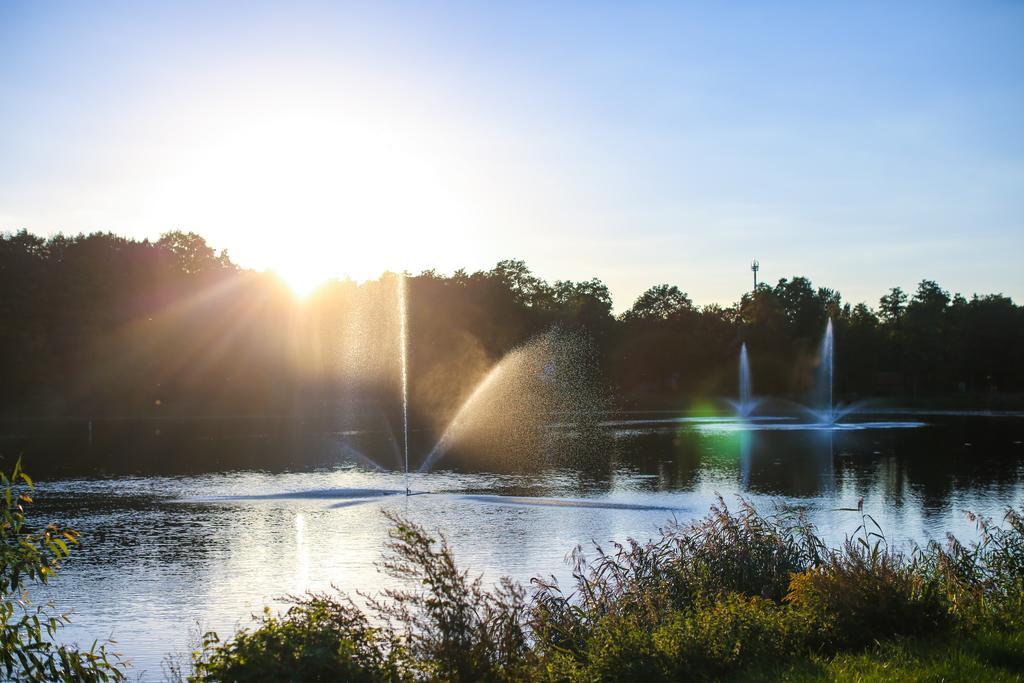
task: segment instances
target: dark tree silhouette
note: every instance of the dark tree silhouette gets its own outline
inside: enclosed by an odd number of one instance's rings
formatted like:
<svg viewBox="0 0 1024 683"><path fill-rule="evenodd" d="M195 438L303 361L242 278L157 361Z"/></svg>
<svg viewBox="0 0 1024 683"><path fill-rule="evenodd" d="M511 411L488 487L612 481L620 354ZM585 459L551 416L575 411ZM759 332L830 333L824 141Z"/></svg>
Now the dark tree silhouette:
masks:
<svg viewBox="0 0 1024 683"><path fill-rule="evenodd" d="M394 274L361 284L339 280L324 285L309 301L297 301L274 276L241 269L194 233L172 232L151 243L104 233L44 238L22 231L0 235L0 417L136 418L316 415L362 391L393 396L397 360ZM1024 391L1024 311L1002 294L953 296L934 281L922 280L911 298L897 287L882 295L877 310L844 302L840 293L798 276L759 286L732 305L697 308L679 286L664 283L648 289L617 319L607 286L599 280L546 282L519 260L504 260L488 271L439 274L431 270L408 278L411 384L415 411L442 422L482 375L509 350L555 325L585 332L593 339L602 372L622 405L642 407L682 406L688 398L733 394L736 382L736 358L741 341L748 346L759 393L796 394L808 389L825 320L832 318L837 342L837 394L991 395Z"/></svg>
<svg viewBox="0 0 1024 683"><path fill-rule="evenodd" d="M650 288L639 297L630 309L623 314L622 318L626 321L651 319L666 320L682 317L695 311L693 303L687 294L674 285L662 284Z"/></svg>

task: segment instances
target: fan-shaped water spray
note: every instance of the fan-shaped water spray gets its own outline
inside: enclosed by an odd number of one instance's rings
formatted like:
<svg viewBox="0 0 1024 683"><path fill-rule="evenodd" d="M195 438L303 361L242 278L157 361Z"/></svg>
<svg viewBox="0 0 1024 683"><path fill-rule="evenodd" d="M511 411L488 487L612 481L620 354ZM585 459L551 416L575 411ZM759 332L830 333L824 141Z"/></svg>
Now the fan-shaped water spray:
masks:
<svg viewBox="0 0 1024 683"><path fill-rule="evenodd" d="M448 451L454 438L463 427L465 422L476 408L481 396L486 394L490 387L496 380L514 361L509 355L490 370L478 384L467 399L458 410L454 417L445 429L440 439L431 450L418 471L422 473L427 471Z"/></svg>
<svg viewBox="0 0 1024 683"><path fill-rule="evenodd" d="M530 467L546 459L575 460L591 456L593 444L588 439L593 429L579 430L580 425L592 423L595 428L607 406L596 379L596 359L588 339L582 334L553 329L512 350L486 374L459 408L420 467L419 472L426 472L455 447L473 452L475 458L486 458L497 467Z"/></svg>

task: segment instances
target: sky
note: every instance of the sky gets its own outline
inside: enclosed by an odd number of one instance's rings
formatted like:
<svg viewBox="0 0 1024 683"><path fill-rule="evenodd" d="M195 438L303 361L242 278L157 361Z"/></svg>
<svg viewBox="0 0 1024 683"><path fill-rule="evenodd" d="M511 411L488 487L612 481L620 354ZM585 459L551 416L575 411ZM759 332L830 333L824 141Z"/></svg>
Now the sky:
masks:
<svg viewBox="0 0 1024 683"><path fill-rule="evenodd" d="M962 294L1000 292L1024 301L1024 2L447 3L16 2L0 1L0 231L28 230L41 234L110 231L142 239L176 229L197 231L243 266L277 271L301 290L331 276L374 277L384 270L487 269L500 259L520 258L546 280L602 278L621 311L651 284L675 283L699 304L735 302L751 284L750 259L758 258L764 282L801 274L869 305L893 285L910 290L924 277Z"/></svg>

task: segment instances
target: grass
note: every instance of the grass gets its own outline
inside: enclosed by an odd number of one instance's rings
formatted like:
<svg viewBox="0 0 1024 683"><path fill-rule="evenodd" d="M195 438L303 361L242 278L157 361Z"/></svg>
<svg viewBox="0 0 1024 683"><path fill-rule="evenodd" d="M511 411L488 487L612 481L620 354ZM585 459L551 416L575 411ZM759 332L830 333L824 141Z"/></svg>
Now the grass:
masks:
<svg viewBox="0 0 1024 683"><path fill-rule="evenodd" d="M795 683L808 683L826 681L867 683L877 681L935 682L939 681L1006 682L1024 682L1024 643L1020 634L1008 635L989 632L968 638L906 639L881 643L856 653L843 653L828 657L812 655L793 661L780 662L767 666L754 667L738 673L733 680L748 683L759 683L773 681L791 681Z"/></svg>

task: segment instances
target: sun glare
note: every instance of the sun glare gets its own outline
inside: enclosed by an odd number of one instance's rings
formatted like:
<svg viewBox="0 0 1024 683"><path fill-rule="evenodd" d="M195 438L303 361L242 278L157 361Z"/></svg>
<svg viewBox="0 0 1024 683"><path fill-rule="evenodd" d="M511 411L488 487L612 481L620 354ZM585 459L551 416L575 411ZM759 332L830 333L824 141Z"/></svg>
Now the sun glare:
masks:
<svg viewBox="0 0 1024 683"><path fill-rule="evenodd" d="M177 159L174 172L150 204L154 213L182 216L181 222L230 247L231 256L244 266L273 270L300 296L306 296L331 277L374 278L387 270L463 264L472 247L480 217L475 208L487 202L465 156L460 154L452 134L422 121L413 122L357 111L356 107L293 102L285 109L258 109L209 117L202 134Z"/></svg>
<svg viewBox="0 0 1024 683"><path fill-rule="evenodd" d="M311 272L289 268L285 269L277 268L270 271L284 283L295 296L300 299L307 299L331 278L325 276L321 276Z"/></svg>

